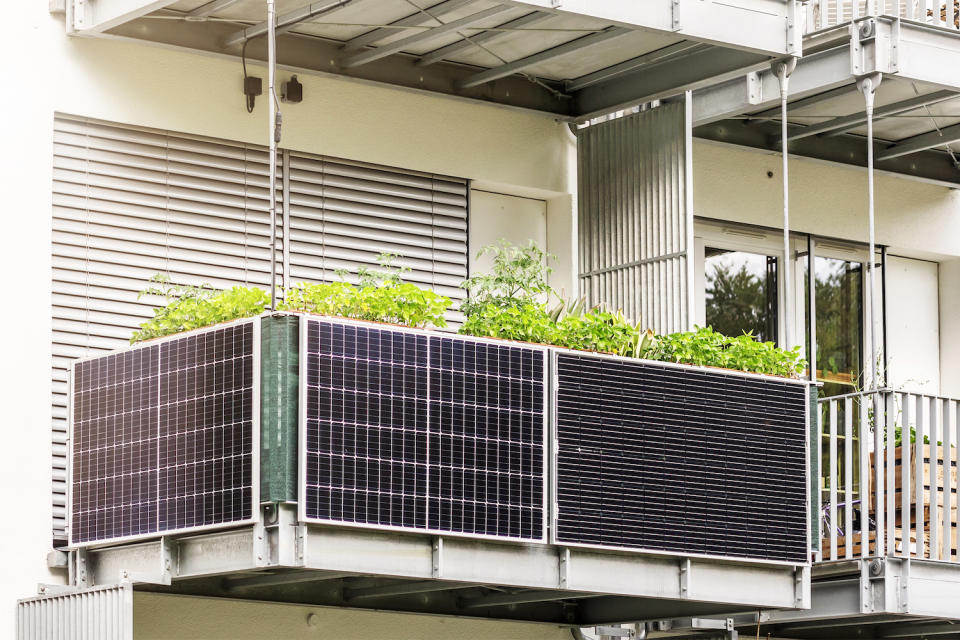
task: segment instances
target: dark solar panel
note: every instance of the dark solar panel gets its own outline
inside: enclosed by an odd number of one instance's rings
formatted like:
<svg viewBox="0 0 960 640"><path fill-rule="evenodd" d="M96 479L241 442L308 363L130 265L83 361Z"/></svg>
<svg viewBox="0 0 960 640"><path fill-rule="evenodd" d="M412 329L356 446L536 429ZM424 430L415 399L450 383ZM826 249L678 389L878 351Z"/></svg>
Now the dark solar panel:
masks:
<svg viewBox="0 0 960 640"><path fill-rule="evenodd" d="M527 539L544 538L544 350L375 327L308 320L305 340L306 446L305 515L307 519Z"/></svg>
<svg viewBox="0 0 960 640"><path fill-rule="evenodd" d="M82 543L208 526L251 519L253 506L253 386L254 330L252 321L213 330L205 331L77 363L73 375L72 433L71 542Z"/></svg>
<svg viewBox="0 0 960 640"><path fill-rule="evenodd" d="M787 382L610 358L562 353L558 355L557 437L558 441L557 501L558 506L557 542L796 562L806 562L806 387Z"/></svg>

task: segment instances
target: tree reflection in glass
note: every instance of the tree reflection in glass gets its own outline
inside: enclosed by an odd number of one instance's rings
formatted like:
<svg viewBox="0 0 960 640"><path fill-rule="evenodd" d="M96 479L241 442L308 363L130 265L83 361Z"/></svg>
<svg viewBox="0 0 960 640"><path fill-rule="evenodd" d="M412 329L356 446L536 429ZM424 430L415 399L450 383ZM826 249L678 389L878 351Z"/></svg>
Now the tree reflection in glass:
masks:
<svg viewBox="0 0 960 640"><path fill-rule="evenodd" d="M706 324L722 334L733 336L750 333L759 340L776 342L778 333L777 298L777 261L775 257L760 254L706 247L705 252L705 316Z"/></svg>
<svg viewBox="0 0 960 640"><path fill-rule="evenodd" d="M861 385L862 353L862 281L863 263L817 256L815 261L816 336L817 346L816 355L817 379L825 383L820 395L829 396L853 392Z"/></svg>

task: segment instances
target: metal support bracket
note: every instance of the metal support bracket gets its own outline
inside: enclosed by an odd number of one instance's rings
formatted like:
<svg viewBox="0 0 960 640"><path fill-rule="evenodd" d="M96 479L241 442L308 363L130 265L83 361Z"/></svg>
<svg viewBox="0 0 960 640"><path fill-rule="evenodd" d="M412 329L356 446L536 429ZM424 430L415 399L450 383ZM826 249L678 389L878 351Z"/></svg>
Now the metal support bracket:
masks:
<svg viewBox="0 0 960 640"><path fill-rule="evenodd" d="M681 560L679 570L679 587L681 599L686 599L690 597L690 584L691 560L688 558Z"/></svg>
<svg viewBox="0 0 960 640"><path fill-rule="evenodd" d="M876 73L896 73L899 69L898 64L900 29L900 20L882 20L872 17L852 23L849 28L850 40L850 73L857 78Z"/></svg>
<svg viewBox="0 0 960 640"><path fill-rule="evenodd" d="M570 560L570 548L561 548L559 554L559 562L558 566L559 572L559 578L558 583L560 588L568 588L569 582Z"/></svg>
<svg viewBox="0 0 960 640"><path fill-rule="evenodd" d="M81 589L94 587L92 576L89 565L89 555L87 549L83 548L79 548L74 553L75 570L73 583L76 587Z"/></svg>
<svg viewBox="0 0 960 640"><path fill-rule="evenodd" d="M760 74L756 72L751 72L746 75L747 99L747 103L753 105L760 104L763 100L762 82L760 78Z"/></svg>
<svg viewBox="0 0 960 640"><path fill-rule="evenodd" d="M156 571L133 571L122 569L118 578L120 582L143 583L170 586L175 568L174 560L177 550L176 542L168 536L162 536L159 541L159 553L156 567Z"/></svg>
<svg viewBox="0 0 960 640"><path fill-rule="evenodd" d="M911 562L910 558L905 558L900 561L899 592L900 598L899 609L902 613L906 614L910 613L910 604L909 600L910 584L910 576Z"/></svg>
<svg viewBox="0 0 960 640"><path fill-rule="evenodd" d="M433 578L441 578L443 574L443 538L440 536L434 536L432 543L432 565L431 574Z"/></svg>
<svg viewBox="0 0 960 640"><path fill-rule="evenodd" d="M678 31L682 28L681 23L680 16L681 4L680 0L672 0L671 5L671 26L673 31Z"/></svg>
<svg viewBox="0 0 960 640"><path fill-rule="evenodd" d="M39 583L37 591L38 595L45 596L51 596L71 594L78 592L79 590L75 585L51 584Z"/></svg>
<svg viewBox="0 0 960 640"><path fill-rule="evenodd" d="M802 566L804 567L797 567L794 572L794 580L795 598L794 603L797 608L804 608L805 600L804 595L804 583L810 581L805 581L805 577L809 571L809 567Z"/></svg>

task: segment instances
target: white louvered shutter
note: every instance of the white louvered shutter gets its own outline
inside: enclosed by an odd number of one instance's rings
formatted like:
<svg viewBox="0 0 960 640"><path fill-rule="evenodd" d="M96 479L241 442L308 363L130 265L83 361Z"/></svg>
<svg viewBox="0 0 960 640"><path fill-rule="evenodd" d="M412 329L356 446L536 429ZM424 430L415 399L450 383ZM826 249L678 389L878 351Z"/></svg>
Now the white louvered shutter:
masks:
<svg viewBox="0 0 960 640"><path fill-rule="evenodd" d="M459 284L467 277L467 180L321 157L290 153L290 282L337 280L340 268L353 271L358 264L376 267L378 254L388 252L400 255L393 264L410 268L403 279L432 289L452 299L456 307L464 296ZM459 315L452 311L447 318L454 322L459 321Z"/></svg>
<svg viewBox="0 0 960 640"><path fill-rule="evenodd" d="M70 360L125 346L133 330L151 315L156 298L137 299L153 274L167 273L176 284L227 287L240 284L270 288L270 265L267 150L262 147L59 115L55 119L53 187L53 331L52 342L53 532L55 540L65 539L67 373ZM336 279L335 269L376 263L376 254L386 250L405 256L401 262L414 268L408 278L458 300L457 284L466 276L466 181L341 161L293 156L298 178L291 181L291 281ZM278 170L278 239L283 242L280 221L282 167ZM283 283L279 244L277 284Z"/></svg>

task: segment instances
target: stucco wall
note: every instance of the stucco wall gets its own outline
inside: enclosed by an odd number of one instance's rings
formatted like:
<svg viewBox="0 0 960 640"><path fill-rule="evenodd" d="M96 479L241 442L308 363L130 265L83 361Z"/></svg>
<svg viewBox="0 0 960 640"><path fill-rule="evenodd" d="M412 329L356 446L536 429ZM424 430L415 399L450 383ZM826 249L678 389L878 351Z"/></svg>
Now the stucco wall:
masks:
<svg viewBox="0 0 960 640"><path fill-rule="evenodd" d="M134 599L135 640L168 640L172 638L188 638L192 640L261 640L265 638L282 638L286 640L317 640L321 639L356 640L384 639L395 640L424 640L433 638L449 640L571 640L570 630L551 625L466 619L346 609L307 607L283 604L249 603L228 600L187 598L175 596L137 593ZM310 614L316 616L312 622L318 626L307 624Z"/></svg>

